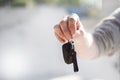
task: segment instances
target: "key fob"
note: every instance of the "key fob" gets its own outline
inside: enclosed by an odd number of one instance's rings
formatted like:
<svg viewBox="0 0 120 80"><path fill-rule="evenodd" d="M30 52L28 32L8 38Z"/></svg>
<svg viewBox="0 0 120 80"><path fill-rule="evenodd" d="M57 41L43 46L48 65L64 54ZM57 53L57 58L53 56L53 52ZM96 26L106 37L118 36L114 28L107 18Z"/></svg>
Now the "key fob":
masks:
<svg viewBox="0 0 120 80"><path fill-rule="evenodd" d="M74 47L74 43L75 42L71 41L67 43L62 46L63 56L65 63L69 64L73 63L74 72L78 72L79 71L77 61L76 53Z"/></svg>
<svg viewBox="0 0 120 80"><path fill-rule="evenodd" d="M73 63L72 54L72 47L70 42L66 43L62 46L63 56L65 63L69 64Z"/></svg>

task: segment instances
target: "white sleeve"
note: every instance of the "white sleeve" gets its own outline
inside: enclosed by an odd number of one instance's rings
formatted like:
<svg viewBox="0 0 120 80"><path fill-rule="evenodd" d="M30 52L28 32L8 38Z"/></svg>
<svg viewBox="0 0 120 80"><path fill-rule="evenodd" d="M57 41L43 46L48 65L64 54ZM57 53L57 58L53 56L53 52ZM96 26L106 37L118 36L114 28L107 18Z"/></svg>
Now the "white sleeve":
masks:
<svg viewBox="0 0 120 80"><path fill-rule="evenodd" d="M107 18L100 22L96 29L95 30L93 34L94 38L95 41L99 50L99 54L102 55L100 54L105 55L103 54L111 55L112 54L119 49L120 49L120 8L119 8L114 12L112 13L114 14L112 14Z"/></svg>

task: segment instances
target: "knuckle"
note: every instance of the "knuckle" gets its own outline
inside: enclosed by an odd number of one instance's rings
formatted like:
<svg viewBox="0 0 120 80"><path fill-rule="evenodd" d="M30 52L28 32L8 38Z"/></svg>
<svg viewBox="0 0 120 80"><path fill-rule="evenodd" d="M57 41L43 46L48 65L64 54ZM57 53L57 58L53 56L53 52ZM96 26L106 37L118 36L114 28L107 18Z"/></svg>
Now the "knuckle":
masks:
<svg viewBox="0 0 120 80"><path fill-rule="evenodd" d="M63 20L61 21L60 22L61 25L65 25L65 21Z"/></svg>
<svg viewBox="0 0 120 80"><path fill-rule="evenodd" d="M71 15L74 16L79 17L78 14L74 13Z"/></svg>
<svg viewBox="0 0 120 80"><path fill-rule="evenodd" d="M73 13L72 16L73 17L76 19L79 19L79 16L77 14Z"/></svg>
<svg viewBox="0 0 120 80"><path fill-rule="evenodd" d="M54 30L55 30L60 26L57 24L55 25L54 26Z"/></svg>
<svg viewBox="0 0 120 80"><path fill-rule="evenodd" d="M77 14L73 13L73 14L69 16L69 21L72 22L77 22L79 20L79 16Z"/></svg>
<svg viewBox="0 0 120 80"><path fill-rule="evenodd" d="M68 17L69 16L66 16L61 20L66 21L67 21Z"/></svg>
<svg viewBox="0 0 120 80"><path fill-rule="evenodd" d="M72 17L70 17L69 20L71 22L75 22L75 19Z"/></svg>

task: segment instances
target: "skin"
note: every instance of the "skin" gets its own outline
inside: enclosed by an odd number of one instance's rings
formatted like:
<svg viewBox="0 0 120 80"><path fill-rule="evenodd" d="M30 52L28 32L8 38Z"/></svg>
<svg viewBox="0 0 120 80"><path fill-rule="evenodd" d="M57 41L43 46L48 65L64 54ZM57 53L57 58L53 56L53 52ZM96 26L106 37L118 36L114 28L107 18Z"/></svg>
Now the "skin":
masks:
<svg viewBox="0 0 120 80"><path fill-rule="evenodd" d="M72 14L72 15L67 16L62 19L58 25L57 23L54 27L55 35L58 40L62 43L64 43L68 41L74 37L72 36L74 36L76 31L79 30L80 26L80 23L79 18L76 14Z"/></svg>
<svg viewBox="0 0 120 80"><path fill-rule="evenodd" d="M55 25L54 28L55 35L58 41L63 44L71 40L71 39L73 40L75 45L75 49L79 58L86 59L92 59L97 57L98 55L98 50L93 37L92 34L89 33L85 31L85 30L81 22L80 21L79 16L76 14L71 14L71 15L64 17L60 22L60 23Z"/></svg>

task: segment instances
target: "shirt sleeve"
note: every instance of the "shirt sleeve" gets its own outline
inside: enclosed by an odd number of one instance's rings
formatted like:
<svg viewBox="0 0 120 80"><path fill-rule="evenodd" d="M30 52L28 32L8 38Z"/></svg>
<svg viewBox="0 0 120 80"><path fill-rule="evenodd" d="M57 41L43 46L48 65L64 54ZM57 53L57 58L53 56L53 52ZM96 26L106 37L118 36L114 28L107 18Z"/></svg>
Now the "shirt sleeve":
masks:
<svg viewBox="0 0 120 80"><path fill-rule="evenodd" d="M110 16L103 20L98 24L96 29L95 30L93 34L94 39L97 45L99 51L99 55L111 55L119 49L120 49L120 9L119 7L116 11L115 9L115 13L114 11Z"/></svg>

